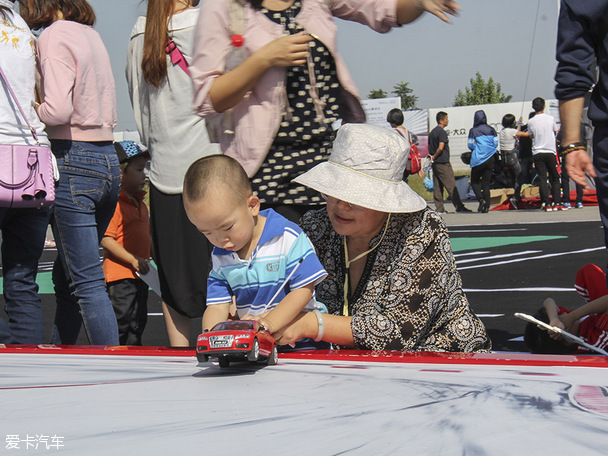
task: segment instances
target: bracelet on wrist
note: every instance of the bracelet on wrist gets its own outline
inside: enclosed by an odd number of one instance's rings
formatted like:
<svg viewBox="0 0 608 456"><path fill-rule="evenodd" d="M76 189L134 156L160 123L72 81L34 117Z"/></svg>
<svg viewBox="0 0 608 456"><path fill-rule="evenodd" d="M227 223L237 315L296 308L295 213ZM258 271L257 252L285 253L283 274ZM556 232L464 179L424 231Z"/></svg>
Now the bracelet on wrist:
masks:
<svg viewBox="0 0 608 456"><path fill-rule="evenodd" d="M313 341L318 342L322 340L324 333L324 320L322 315L320 311L314 308L313 312L315 315L317 319L318 324L318 328L317 335Z"/></svg>
<svg viewBox="0 0 608 456"><path fill-rule="evenodd" d="M577 150L585 150L586 152L586 144L581 142L576 142L560 148L560 151L562 155L566 155Z"/></svg>

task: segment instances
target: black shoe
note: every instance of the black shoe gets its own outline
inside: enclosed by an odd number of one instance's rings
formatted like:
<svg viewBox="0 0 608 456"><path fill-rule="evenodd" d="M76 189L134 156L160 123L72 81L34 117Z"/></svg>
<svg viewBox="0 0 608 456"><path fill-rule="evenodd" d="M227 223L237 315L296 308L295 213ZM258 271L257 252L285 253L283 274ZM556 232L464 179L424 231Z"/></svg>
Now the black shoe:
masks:
<svg viewBox="0 0 608 456"><path fill-rule="evenodd" d="M456 212L459 213L471 213L472 211L463 205L463 206L460 207L456 209Z"/></svg>
<svg viewBox="0 0 608 456"><path fill-rule="evenodd" d="M477 211L477 212L482 213L486 205L485 200L481 199L479 201L479 205Z"/></svg>
<svg viewBox="0 0 608 456"><path fill-rule="evenodd" d="M481 212L484 213L488 213L490 208L490 203L485 203L485 204Z"/></svg>

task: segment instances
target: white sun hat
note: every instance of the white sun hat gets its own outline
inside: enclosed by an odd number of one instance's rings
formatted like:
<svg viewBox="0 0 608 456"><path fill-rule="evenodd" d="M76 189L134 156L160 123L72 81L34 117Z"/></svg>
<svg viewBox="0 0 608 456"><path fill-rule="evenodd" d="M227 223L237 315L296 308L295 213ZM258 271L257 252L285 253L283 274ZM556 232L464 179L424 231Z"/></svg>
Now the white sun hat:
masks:
<svg viewBox="0 0 608 456"><path fill-rule="evenodd" d="M345 124L338 130L329 161L318 164L307 172L294 179L294 181L342 201L377 211L391 213L407 213L419 211L427 207L426 201L410 188L402 179L409 152L409 144L398 134L387 128L365 124Z"/></svg>

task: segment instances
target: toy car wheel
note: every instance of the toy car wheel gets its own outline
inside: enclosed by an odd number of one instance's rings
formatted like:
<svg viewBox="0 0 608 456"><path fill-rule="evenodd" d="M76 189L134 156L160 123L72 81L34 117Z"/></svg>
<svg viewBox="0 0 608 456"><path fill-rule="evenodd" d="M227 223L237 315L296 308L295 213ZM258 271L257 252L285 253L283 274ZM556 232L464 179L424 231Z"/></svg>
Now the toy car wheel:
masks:
<svg viewBox="0 0 608 456"><path fill-rule="evenodd" d="M278 351L276 343L275 345L274 343L270 357L268 359L268 365L276 365L278 362Z"/></svg>
<svg viewBox="0 0 608 456"><path fill-rule="evenodd" d="M202 363L204 363L208 361L209 357L208 355L202 354L198 354L197 356L197 360Z"/></svg>
<svg viewBox="0 0 608 456"><path fill-rule="evenodd" d="M257 339L254 339L251 350L250 351L247 356L248 360L253 362L258 361L260 349L259 351L259 343Z"/></svg>
<svg viewBox="0 0 608 456"><path fill-rule="evenodd" d="M219 366L223 368L228 367L229 367L230 361L227 357L221 356L218 359Z"/></svg>

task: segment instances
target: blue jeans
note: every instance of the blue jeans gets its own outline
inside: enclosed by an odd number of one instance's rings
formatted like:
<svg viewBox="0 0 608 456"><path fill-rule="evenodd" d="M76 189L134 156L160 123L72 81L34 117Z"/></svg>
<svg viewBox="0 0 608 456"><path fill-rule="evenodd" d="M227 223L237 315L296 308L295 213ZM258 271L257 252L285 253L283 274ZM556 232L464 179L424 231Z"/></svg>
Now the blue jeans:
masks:
<svg viewBox="0 0 608 456"><path fill-rule="evenodd" d="M12 208L0 208L0 225L2 232L2 249L3 291L5 302L5 310L9 318L8 327L11 333L13 343L26 344L40 344L44 342L44 335L43 316L40 297L38 293L39 288L36 282L38 263L43 250L49 219L49 208L31 208L18 209Z"/></svg>
<svg viewBox="0 0 608 456"><path fill-rule="evenodd" d="M56 187L56 198L51 217L51 224L57 245L58 257L54 264L53 275L57 306L51 342L55 344L75 344L83 322L89 343L96 345L118 345L118 332L116 318L106 289L104 276L100 259L99 244L114 213L120 189L120 168L112 142L85 142L62 140L53 140L51 146L58 163L60 179Z"/></svg>

